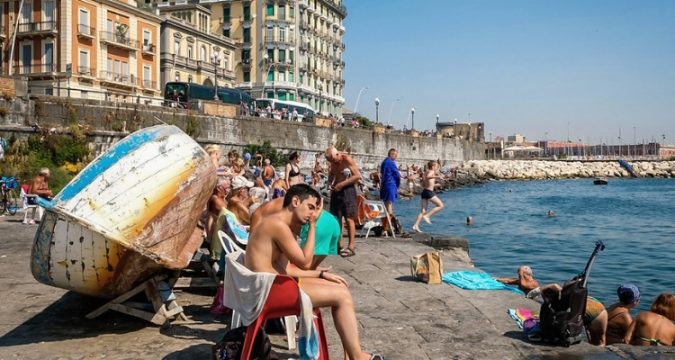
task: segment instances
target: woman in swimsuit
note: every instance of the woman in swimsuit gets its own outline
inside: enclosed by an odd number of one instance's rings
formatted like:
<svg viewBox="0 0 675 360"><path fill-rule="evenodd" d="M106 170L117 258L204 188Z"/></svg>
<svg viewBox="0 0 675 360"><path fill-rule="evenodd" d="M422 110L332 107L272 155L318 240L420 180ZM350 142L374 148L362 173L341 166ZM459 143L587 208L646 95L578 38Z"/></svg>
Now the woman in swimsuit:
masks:
<svg viewBox="0 0 675 360"><path fill-rule="evenodd" d="M608 314L608 320L606 334L606 344L609 345L617 343L626 343L631 339L626 339L626 335L633 321L630 310L638 305L640 300L640 293L637 285L626 283L620 286L617 290L617 294L619 302L610 306L607 310Z"/></svg>
<svg viewBox="0 0 675 360"><path fill-rule="evenodd" d="M285 174L286 188L288 189L293 185L297 184L301 182L300 170L299 166L300 160L300 156L298 152L294 150L289 156L289 161L285 169Z"/></svg>
<svg viewBox="0 0 675 360"><path fill-rule="evenodd" d="M675 321L675 295L668 293L661 293L655 300L651 306L650 311L642 312L637 315L628 332L627 337L631 339L630 343L633 345L648 346L659 346L657 345L672 346L675 342L675 324L672 322Z"/></svg>

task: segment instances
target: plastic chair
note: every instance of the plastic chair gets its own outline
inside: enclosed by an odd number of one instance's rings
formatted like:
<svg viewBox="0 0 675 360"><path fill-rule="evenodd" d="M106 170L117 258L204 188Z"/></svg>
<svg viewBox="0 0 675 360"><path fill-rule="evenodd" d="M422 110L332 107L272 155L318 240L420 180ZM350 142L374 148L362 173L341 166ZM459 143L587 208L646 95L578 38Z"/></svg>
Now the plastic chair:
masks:
<svg viewBox="0 0 675 360"><path fill-rule="evenodd" d="M242 349L242 353L241 360L249 359L252 352L255 337L267 319L284 317L293 315L298 316L301 308L300 291L297 283L293 278L283 275L277 275L271 288L268 297L258 318L253 323L248 326L244 343ZM329 360L328 348L320 309L316 308L312 310L315 317L315 325L319 335L320 347L319 360ZM296 336L293 332L292 337Z"/></svg>
<svg viewBox="0 0 675 360"><path fill-rule="evenodd" d="M37 211L41 219L41 212L39 207L36 201L38 195L28 194L26 189L27 185L22 185L20 192L20 198L22 205L22 211L24 212L24 216L23 223L28 225L28 210L32 210L31 214L31 220L35 221L35 215Z"/></svg>
<svg viewBox="0 0 675 360"><path fill-rule="evenodd" d="M368 238L370 231L377 226L385 227L385 223L391 229L391 220L384 204L382 201L368 200L360 194L357 200L357 207L360 221L366 231L365 238ZM393 237L395 237L394 231L391 231ZM385 236L388 236L388 232L385 232Z"/></svg>

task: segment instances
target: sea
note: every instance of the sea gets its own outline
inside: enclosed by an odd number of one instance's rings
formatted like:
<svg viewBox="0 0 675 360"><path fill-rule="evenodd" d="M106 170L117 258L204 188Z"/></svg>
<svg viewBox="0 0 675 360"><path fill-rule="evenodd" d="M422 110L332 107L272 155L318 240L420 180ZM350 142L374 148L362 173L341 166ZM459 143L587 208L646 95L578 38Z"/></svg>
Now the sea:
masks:
<svg viewBox="0 0 675 360"><path fill-rule="evenodd" d="M445 205L444 209L431 219L431 225L422 222L420 227L423 232L458 235L470 242L470 256L477 267L493 276L514 276L519 265L529 265L540 284L556 282L561 284L582 272L595 246L596 240L605 243L605 250L599 253L591 269L588 282L589 294L609 306L617 301L616 290L622 282L633 282L641 290L641 302L633 312L647 310L656 296L662 292L675 292L675 179L610 179L608 185L594 185L591 179L525 181L492 181L479 185L444 191L438 195ZM418 196L410 200L398 200L394 211L409 232L420 206L420 200ZM474 225L466 226L467 215L472 217ZM554 216L548 217L548 210L554 211Z"/></svg>

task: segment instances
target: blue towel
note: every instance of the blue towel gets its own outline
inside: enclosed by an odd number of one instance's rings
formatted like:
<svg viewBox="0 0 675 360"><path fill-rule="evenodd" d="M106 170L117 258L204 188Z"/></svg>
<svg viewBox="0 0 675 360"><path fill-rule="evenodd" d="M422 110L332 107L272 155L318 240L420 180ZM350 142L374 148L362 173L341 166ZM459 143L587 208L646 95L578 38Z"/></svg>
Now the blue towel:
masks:
<svg viewBox="0 0 675 360"><path fill-rule="evenodd" d="M444 282L448 283L467 290L507 290L512 291L521 295L525 295L522 291L514 287L509 286L494 279L488 274L483 272L460 271L458 272L448 272L444 274L442 278Z"/></svg>

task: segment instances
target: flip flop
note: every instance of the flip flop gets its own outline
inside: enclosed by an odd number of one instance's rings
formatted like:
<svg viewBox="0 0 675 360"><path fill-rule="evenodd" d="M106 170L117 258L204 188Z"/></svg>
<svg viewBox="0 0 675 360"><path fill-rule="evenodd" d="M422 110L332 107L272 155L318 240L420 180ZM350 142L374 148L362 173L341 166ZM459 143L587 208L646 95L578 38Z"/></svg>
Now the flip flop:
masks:
<svg viewBox="0 0 675 360"><path fill-rule="evenodd" d="M384 359L381 355L377 354L372 354L369 360L384 360Z"/></svg>
<svg viewBox="0 0 675 360"><path fill-rule="evenodd" d="M347 248L343 248L340 252L340 256L343 257L350 257L355 255L355 253L353 249Z"/></svg>

